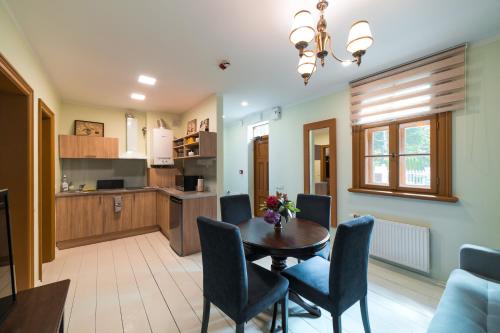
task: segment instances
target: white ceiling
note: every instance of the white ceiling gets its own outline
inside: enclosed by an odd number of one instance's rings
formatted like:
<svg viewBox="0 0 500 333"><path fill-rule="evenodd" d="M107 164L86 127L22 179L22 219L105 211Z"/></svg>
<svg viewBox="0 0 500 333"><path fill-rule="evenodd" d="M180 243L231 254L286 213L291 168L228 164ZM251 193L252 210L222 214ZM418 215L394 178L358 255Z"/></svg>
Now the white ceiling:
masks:
<svg viewBox="0 0 500 333"><path fill-rule="evenodd" d="M334 48L339 56L346 57L345 43L352 20L366 19L370 22L376 43L367 53L360 68L353 66L345 68L329 59L324 69L319 69L308 86L304 87L296 71L298 59L295 49L288 41L288 34L293 15L299 9L310 9L316 15L314 0L140 0L6 0L11 12L45 67L63 100L90 104L146 110L180 112L192 107L212 93L224 95L224 112L227 120L238 118L252 112L264 110L276 105L287 105L325 94L355 78L466 41L475 41L500 35L500 0L419 0L341 0L331 1L326 15L334 42ZM139 74L150 74L159 80L155 87L140 86L136 81ZM218 60L229 58L233 64L224 73L217 68ZM143 92L147 97L145 102L131 101L130 92ZM243 99L251 104L245 108L239 105Z"/></svg>

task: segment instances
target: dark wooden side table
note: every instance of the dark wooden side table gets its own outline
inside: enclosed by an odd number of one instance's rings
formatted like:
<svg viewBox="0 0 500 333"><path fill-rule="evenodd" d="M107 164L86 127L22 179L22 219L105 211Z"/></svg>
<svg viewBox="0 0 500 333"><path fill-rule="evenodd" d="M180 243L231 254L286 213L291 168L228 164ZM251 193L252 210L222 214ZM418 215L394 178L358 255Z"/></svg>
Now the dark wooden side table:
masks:
<svg viewBox="0 0 500 333"><path fill-rule="evenodd" d="M17 293L15 303L5 319L0 325L0 333L6 333L64 333L64 307L70 283L70 280L64 280L58 282L22 291Z"/></svg>
<svg viewBox="0 0 500 333"><path fill-rule="evenodd" d="M295 218L286 223L281 231L277 232L274 230L274 226L267 223L261 218L254 218L238 225L245 248L248 248L252 253L268 255L272 257L271 271L280 272L287 268L286 261L288 257L302 257L308 255L312 255L325 247L327 242L331 238L328 230L316 223L305 219ZM306 303L300 296L290 291L290 299L310 313L312 315L317 317L321 316L321 311L317 306Z"/></svg>

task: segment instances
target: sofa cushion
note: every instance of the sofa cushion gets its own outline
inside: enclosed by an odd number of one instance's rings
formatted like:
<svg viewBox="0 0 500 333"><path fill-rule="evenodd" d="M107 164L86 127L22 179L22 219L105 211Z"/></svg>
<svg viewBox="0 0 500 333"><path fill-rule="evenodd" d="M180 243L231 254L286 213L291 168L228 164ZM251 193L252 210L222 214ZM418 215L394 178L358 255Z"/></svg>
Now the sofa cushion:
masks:
<svg viewBox="0 0 500 333"><path fill-rule="evenodd" d="M500 282L486 279L482 277L461 269L456 269L451 274L444 293L434 317L429 326L428 333L483 333L500 332Z"/></svg>

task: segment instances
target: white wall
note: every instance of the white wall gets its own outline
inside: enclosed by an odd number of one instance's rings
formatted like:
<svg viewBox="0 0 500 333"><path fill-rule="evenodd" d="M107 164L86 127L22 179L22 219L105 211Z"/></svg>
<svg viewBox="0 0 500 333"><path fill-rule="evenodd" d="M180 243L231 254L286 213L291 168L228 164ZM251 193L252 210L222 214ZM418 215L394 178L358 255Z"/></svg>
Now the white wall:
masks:
<svg viewBox="0 0 500 333"><path fill-rule="evenodd" d="M33 121L34 129L34 221L34 271L35 281L38 281L38 149L38 98L41 98L55 114L56 128L58 123L60 103L59 97L38 59L14 21L9 14L8 10L3 1L0 1L0 51L3 55L33 89L34 93L34 105L33 109L34 113ZM56 158L56 179L59 179L59 162ZM57 188L57 183L53 186Z"/></svg>
<svg viewBox="0 0 500 333"><path fill-rule="evenodd" d="M347 191L352 182L352 154L351 129L349 117L349 91L347 87L340 91L312 101L284 108L282 120L270 122L270 191L281 185L292 198L303 191L303 151L302 132L303 124L331 118L337 118L338 206L339 221L348 220L352 212L367 213L382 217L431 227L431 277L445 281L453 268L458 266L458 249L465 242L500 248L500 211L497 207L499 198L498 191L500 187L500 129L500 95L498 91L500 84L500 40L492 43L470 47L467 53L467 109L453 113L453 193L460 198L458 203L429 202L421 200L352 193ZM226 150L226 187L244 188L245 180L237 178L229 182L228 176L234 174L238 165L230 161L240 159L244 146ZM226 128L226 140L241 137L237 128Z"/></svg>

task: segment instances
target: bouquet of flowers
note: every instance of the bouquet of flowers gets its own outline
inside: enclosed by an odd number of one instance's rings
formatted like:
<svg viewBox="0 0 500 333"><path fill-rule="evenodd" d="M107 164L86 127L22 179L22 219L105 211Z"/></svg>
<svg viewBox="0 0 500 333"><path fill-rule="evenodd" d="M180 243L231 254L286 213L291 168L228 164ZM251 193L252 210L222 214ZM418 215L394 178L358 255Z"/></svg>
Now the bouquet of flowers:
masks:
<svg viewBox="0 0 500 333"><path fill-rule="evenodd" d="M264 218L265 221L271 224L280 225L281 219L283 217L287 223L290 218L295 216L295 212L296 213L301 211L295 207L295 203L293 201L289 200L287 194L278 192L273 196L269 196L266 200L261 206L261 210L265 211Z"/></svg>

